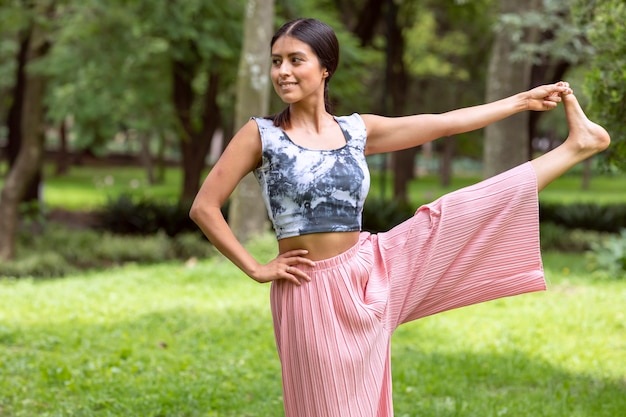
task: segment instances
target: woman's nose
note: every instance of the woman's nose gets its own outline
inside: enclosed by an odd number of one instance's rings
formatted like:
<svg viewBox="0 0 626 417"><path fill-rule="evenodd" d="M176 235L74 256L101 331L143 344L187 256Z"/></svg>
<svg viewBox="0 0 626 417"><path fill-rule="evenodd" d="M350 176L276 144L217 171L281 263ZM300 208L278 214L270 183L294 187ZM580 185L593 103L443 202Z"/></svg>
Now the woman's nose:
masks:
<svg viewBox="0 0 626 417"><path fill-rule="evenodd" d="M279 74L283 75L285 74L289 74L290 70L289 63L287 62L283 62L279 67Z"/></svg>

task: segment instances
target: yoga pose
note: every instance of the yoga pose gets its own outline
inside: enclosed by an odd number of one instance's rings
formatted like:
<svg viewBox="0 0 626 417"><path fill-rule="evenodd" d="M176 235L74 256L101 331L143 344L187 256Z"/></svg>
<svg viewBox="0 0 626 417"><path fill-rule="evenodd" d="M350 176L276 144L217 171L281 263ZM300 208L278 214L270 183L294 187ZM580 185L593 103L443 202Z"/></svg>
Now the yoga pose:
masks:
<svg viewBox="0 0 626 417"><path fill-rule="evenodd" d="M441 113L391 118L368 114L333 116L328 99L328 83L338 67L339 47L333 29L316 19L297 19L282 26L271 41L271 79L276 93L288 106L280 114L252 119L239 130L205 180L189 213L216 248L251 278L261 283L272 282L270 299L278 353L281 360L285 415L289 417L383 417L393 416L390 358L390 336L400 324L436 313L490 300L545 289L539 242L538 191L578 163L607 148L610 140L606 131L586 118L567 82L541 86L492 103ZM532 161L477 184L446 195L418 209L413 217L388 231L376 234L361 231L361 214L370 183L365 156L418 146L436 139L477 129L525 110L543 111L555 108L560 101L564 104L570 133L564 144ZM252 171L258 179L278 241L279 256L265 264L259 263L236 239L220 211L240 180Z"/></svg>

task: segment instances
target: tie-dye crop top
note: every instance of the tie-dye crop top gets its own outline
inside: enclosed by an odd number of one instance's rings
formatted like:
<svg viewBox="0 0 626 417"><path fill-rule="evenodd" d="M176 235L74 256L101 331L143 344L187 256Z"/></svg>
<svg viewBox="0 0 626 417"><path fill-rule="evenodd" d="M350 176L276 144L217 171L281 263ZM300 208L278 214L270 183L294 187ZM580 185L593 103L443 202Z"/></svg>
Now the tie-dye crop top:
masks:
<svg viewBox="0 0 626 417"><path fill-rule="evenodd" d="M370 176L364 153L366 134L365 124L360 116L356 113L350 116L335 117L345 136L346 143L343 147L332 150L317 150L305 148L294 143L281 128L274 126L272 120L261 118L254 118L259 128L262 144L262 165L253 172L260 184L268 212L278 239L314 233L360 231L361 227L363 205L370 187Z"/></svg>

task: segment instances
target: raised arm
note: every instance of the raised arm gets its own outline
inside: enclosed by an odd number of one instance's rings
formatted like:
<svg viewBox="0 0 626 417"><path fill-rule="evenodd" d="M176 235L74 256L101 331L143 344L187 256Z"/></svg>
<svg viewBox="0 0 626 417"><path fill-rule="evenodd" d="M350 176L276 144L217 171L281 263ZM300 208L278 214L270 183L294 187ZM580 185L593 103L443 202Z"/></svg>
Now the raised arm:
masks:
<svg viewBox="0 0 626 417"><path fill-rule="evenodd" d="M254 121L249 121L233 138L222 155L208 175L200 189L191 207L190 216L216 248L247 275L259 282L267 282L278 279L286 279L300 285L300 279L309 279L297 269L290 273L286 272L288 266L300 263L312 263L303 256L307 251L291 251L281 255L266 265L260 264L243 246L237 239L222 215L221 208L243 177L255 169L261 159L261 141L257 126Z"/></svg>
<svg viewBox="0 0 626 417"><path fill-rule="evenodd" d="M440 114L423 114L400 117L385 117L367 114L362 116L367 128L368 136L365 153L372 154L395 151L421 145L439 138L479 129L517 113L526 110L542 111L554 109L561 100L561 95L573 93L566 82L541 86L494 102L455 110Z"/></svg>

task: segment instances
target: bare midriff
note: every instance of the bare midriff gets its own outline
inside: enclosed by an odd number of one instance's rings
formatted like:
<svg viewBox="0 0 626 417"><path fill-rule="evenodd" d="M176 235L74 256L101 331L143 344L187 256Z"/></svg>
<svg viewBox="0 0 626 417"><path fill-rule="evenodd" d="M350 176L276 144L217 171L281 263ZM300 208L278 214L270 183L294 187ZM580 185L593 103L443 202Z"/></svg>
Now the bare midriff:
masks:
<svg viewBox="0 0 626 417"><path fill-rule="evenodd" d="M282 239L278 241L279 249L281 254L291 250L304 249L308 251L306 257L312 260L321 260L330 258L338 255L346 251L354 246L358 242L360 233L358 230L353 232L334 232L309 234Z"/></svg>

